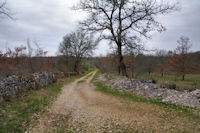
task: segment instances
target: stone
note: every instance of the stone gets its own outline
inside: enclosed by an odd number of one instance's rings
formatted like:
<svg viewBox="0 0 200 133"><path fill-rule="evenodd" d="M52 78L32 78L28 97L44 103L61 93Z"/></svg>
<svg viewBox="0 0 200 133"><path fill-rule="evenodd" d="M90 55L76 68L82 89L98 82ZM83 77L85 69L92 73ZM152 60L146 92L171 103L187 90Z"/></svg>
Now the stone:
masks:
<svg viewBox="0 0 200 133"><path fill-rule="evenodd" d="M98 81L105 83L105 85L110 87L114 89L116 89L120 91L124 91L137 94L138 95L154 99L162 99L163 102L168 102L180 105L188 106L198 108L196 109L200 109L200 90L198 89L194 91L190 92L191 91L178 91L177 88L176 84L168 84L166 83L162 84L159 86L155 84L151 81L149 80L129 79L124 77L116 76L109 76L105 74L99 76Z"/></svg>
<svg viewBox="0 0 200 133"><path fill-rule="evenodd" d="M9 101L11 100L9 99L15 98L21 95L21 93L31 90L39 89L46 86L51 84L55 82L56 80L55 74L51 73L43 72L41 73L35 73L29 76L24 76L18 75L20 76L14 75L13 75L1 80L0 83L0 96L2 96L4 100ZM59 77L63 77L64 74L62 72Z"/></svg>
<svg viewBox="0 0 200 133"><path fill-rule="evenodd" d="M200 98L200 89L198 89L196 90L191 92L191 94L192 94L198 98L199 100Z"/></svg>

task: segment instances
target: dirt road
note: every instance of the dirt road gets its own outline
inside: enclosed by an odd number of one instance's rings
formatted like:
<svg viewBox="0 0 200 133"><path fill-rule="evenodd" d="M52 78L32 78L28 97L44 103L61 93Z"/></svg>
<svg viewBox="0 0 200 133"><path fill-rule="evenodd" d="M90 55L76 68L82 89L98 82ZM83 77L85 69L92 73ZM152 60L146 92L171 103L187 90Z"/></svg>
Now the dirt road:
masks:
<svg viewBox="0 0 200 133"><path fill-rule="evenodd" d="M30 132L34 133L53 132L87 132L91 133L108 132L134 132L138 131L151 132L159 132L188 131L198 131L199 126L196 122L191 120L187 117L178 116L173 111L167 112L159 106L145 103L139 103L105 94L95 90L95 88L90 82L96 72L93 72L79 79L74 82L63 87L62 93L60 95L57 99L44 115L41 116L36 125L32 128ZM169 115L166 119L164 115ZM185 126L185 120L187 124ZM195 130L194 125L196 128Z"/></svg>

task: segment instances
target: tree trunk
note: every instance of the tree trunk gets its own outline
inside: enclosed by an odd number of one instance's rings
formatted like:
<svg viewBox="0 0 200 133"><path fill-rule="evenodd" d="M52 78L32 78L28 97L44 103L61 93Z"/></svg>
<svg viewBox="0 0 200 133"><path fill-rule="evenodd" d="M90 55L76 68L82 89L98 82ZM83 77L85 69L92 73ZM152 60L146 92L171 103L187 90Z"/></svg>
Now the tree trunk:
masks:
<svg viewBox="0 0 200 133"><path fill-rule="evenodd" d="M120 62L118 65L118 72L119 76L121 71L120 70Z"/></svg>
<svg viewBox="0 0 200 133"><path fill-rule="evenodd" d="M182 75L182 79L184 82L185 78L185 75Z"/></svg>
<svg viewBox="0 0 200 133"><path fill-rule="evenodd" d="M134 76L134 68L132 68L132 79Z"/></svg>
<svg viewBox="0 0 200 133"><path fill-rule="evenodd" d="M161 75L163 78L164 74L164 67L161 67Z"/></svg>
<svg viewBox="0 0 200 133"><path fill-rule="evenodd" d="M75 72L79 74L79 70L78 69L79 65L79 61L75 61L74 69L74 73Z"/></svg>
<svg viewBox="0 0 200 133"><path fill-rule="evenodd" d="M119 62L118 71L120 75L121 73L123 77L124 76L128 77L126 69L126 65L124 63L122 52L121 45L118 45L118 54Z"/></svg>
<svg viewBox="0 0 200 133"><path fill-rule="evenodd" d="M69 66L69 62L68 64L69 60L68 56L66 56L66 71L69 72L71 71L71 68Z"/></svg>
<svg viewBox="0 0 200 133"><path fill-rule="evenodd" d="M30 72L33 73L34 73L32 62L32 61L31 57L28 57L29 64L30 68Z"/></svg>
<svg viewBox="0 0 200 133"><path fill-rule="evenodd" d="M120 62L120 65L122 73L122 76L124 76L128 77L126 69L126 66L123 61L123 56Z"/></svg>

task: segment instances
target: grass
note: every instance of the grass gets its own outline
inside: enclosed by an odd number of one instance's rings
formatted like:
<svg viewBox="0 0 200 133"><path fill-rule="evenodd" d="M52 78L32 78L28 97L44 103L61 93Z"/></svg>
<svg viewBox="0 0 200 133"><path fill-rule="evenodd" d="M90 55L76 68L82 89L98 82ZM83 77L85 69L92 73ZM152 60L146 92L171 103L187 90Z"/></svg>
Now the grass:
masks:
<svg viewBox="0 0 200 133"><path fill-rule="evenodd" d="M87 74L95 70L94 68L88 68Z"/></svg>
<svg viewBox="0 0 200 133"><path fill-rule="evenodd" d="M86 75L85 79L78 81L78 83L82 83L86 81L92 74L92 73L91 72L95 70L93 69L87 69L89 70L85 73L87 76ZM89 74L90 72L91 74ZM88 74L89 75L87 75L87 74Z"/></svg>
<svg viewBox="0 0 200 133"><path fill-rule="evenodd" d="M25 132L31 123L41 114L45 111L47 107L51 105L51 104L61 91L62 86L65 84L71 83L72 82L76 79L83 76L85 74L80 75L71 77L64 80L60 80L56 83L52 85L46 87L39 90L31 91L27 93L27 96L20 98L14 99L10 102L3 102L0 106L0 132L2 133L13 132L18 133Z"/></svg>
<svg viewBox="0 0 200 133"><path fill-rule="evenodd" d="M151 75L147 74L143 74L138 77L140 79L152 79L156 80L158 84L161 84L166 82L169 83L176 83L176 85L180 87L180 88L185 90L185 89L187 90L188 89L192 90L190 89L200 89L200 74L188 74L185 76L185 80L183 82L182 77L178 77L175 81L175 77L172 75L164 75L163 78L160 74L152 73Z"/></svg>
<svg viewBox="0 0 200 133"><path fill-rule="evenodd" d="M78 84L85 82L85 80L81 80L77 82L80 83Z"/></svg>
<svg viewBox="0 0 200 133"><path fill-rule="evenodd" d="M92 72L91 74L87 75L85 79L88 79L91 75L92 77Z"/></svg>
<svg viewBox="0 0 200 133"><path fill-rule="evenodd" d="M90 67L89 66L88 71L90 71L90 72L94 70L95 69Z"/></svg>
<svg viewBox="0 0 200 133"><path fill-rule="evenodd" d="M129 99L135 102L139 102L152 104L157 105L169 111L175 110L176 111L180 112L180 115L185 115L190 117L194 119L200 120L200 114L199 110L194 109L194 108L183 106L173 104L169 103L163 102L160 100L156 100L142 97L135 95L131 93L125 92L121 92L115 89L112 89L100 82L96 82L95 80L97 79L98 75L98 73L97 72L92 81L96 87L96 89L107 94L114 95L112 96L117 96L123 98Z"/></svg>

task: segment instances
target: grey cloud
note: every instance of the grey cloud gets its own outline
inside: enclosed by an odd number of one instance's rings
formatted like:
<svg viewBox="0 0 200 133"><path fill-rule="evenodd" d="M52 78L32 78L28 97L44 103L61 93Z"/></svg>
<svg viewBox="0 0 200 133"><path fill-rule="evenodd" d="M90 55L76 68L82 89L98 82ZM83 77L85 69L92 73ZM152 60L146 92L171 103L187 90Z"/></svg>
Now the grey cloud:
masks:
<svg viewBox="0 0 200 133"><path fill-rule="evenodd" d="M191 39L192 45L193 43L192 51L196 51L200 50L200 37L199 39L200 31L200 25L199 27L200 21L200 2L199 0L187 1L189 0L180 1L180 2L182 9L179 11L163 17L160 17L159 20L164 24L167 29L168 30L162 33L161 34L157 33L153 35L153 39L149 41L146 45L149 47L157 48L161 48L169 50L176 48L177 44L177 41L181 35L187 36Z"/></svg>
<svg viewBox="0 0 200 133"><path fill-rule="evenodd" d="M79 19L81 19L83 15L74 11L73 12L70 8L74 2L70 2L66 0L61 2L56 1L58 0L53 0L49 1L45 0L38 1L32 0L19 0L21 1L13 0L8 0L9 5L12 10L16 12L14 16L16 20L5 20L0 21L0 48L4 48L6 44L5 44L7 41L8 47L13 47L17 45L17 43L24 44L26 43L26 38L28 37L32 39L33 40L38 40L41 45L46 48L51 50L49 53L53 56L56 51L60 41L62 40L62 36L72 31L77 27L77 23Z"/></svg>
<svg viewBox="0 0 200 133"><path fill-rule="evenodd" d="M54 55L57 51L59 44L62 40L62 37L66 34L73 31L77 28L78 21L83 19L85 16L85 14L77 11L72 11L71 8L78 0L68 1L70 0L64 0L60 1L56 0L7 0L10 7L15 14L14 16L17 20L14 21L6 19L0 20L0 48L2 49L6 47L7 43L9 45L7 47L14 47L22 44L26 45L26 38L28 37L32 40L36 40L40 43L42 47L49 51L49 55ZM191 1L187 0L179 0L182 7L182 10L163 17L158 17L159 21L165 25L167 29L167 31L161 34L157 33L153 33L152 40L147 40L146 46L149 48L163 48L169 50L175 48L177 44L176 42L182 34L183 35L189 36L193 45L193 51L200 50L200 37L199 39L200 31L200 0L194 0ZM105 54L110 51L106 41L103 41L95 52L95 55Z"/></svg>

